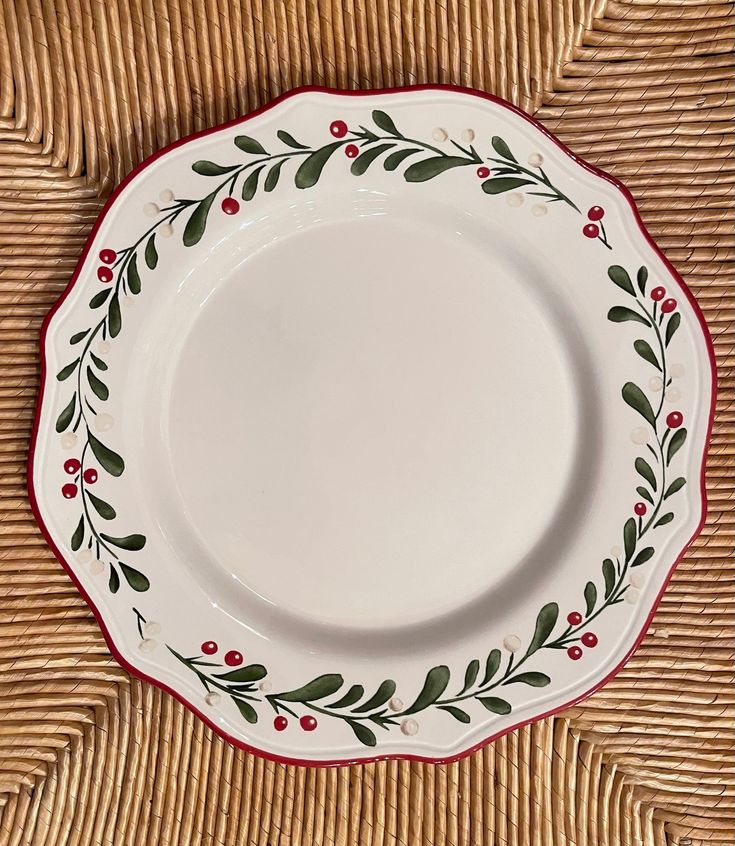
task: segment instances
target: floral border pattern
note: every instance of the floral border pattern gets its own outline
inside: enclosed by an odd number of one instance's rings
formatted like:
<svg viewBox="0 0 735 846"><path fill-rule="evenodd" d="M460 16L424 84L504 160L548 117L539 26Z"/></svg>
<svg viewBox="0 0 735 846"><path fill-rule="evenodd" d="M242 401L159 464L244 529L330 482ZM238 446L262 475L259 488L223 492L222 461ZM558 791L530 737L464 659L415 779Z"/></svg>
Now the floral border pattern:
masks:
<svg viewBox="0 0 735 846"><path fill-rule="evenodd" d="M640 416L642 425L632 433L641 453L635 460L638 500L622 528L622 545L602 561L600 579L586 582L582 595L584 611L570 610L561 625L559 604L550 601L540 610L526 650L513 634L482 658L472 658L458 677L445 665L431 667L417 696L407 706L397 694L397 683L388 677L373 691L356 682L348 686L340 673L324 674L299 687L274 693L264 665L246 664L240 651L228 650L220 661L218 643L205 640L198 654L187 658L168 644L169 652L198 678L211 707L228 698L248 723L257 723L261 707L272 708L274 731L286 731L291 717L307 732L315 730L323 719L341 719L365 747L377 746L376 730L396 728L409 737L420 729L415 716L434 708L462 723L471 724L474 713L510 714L513 709L507 688L514 683L539 688L549 686L552 678L527 663L540 650L564 650L573 662L599 643L589 624L608 608L623 601L637 602L635 569L651 559L656 551L648 542L649 533L675 519L668 500L687 483L681 475L671 479L670 464L688 436L679 410L664 415L664 399L676 399L676 368L670 365L666 351L681 322L676 303L659 284L648 291L648 268L638 267L634 282L626 268L612 264L607 276L628 298L608 312L610 322L638 324L647 331L632 344L635 352L653 369L649 387L660 395L656 401L632 381L622 386L622 400ZM194 173L218 182L200 199L179 199L169 190L160 194L163 207L149 202L143 212L155 220L132 245L118 249L101 249L96 274L102 288L88 301L90 310L103 316L69 339L70 349L80 351L57 375L57 381L72 383L72 394L55 422L64 447L78 454L63 464L70 478L60 491L65 499L81 501L79 520L70 541L71 549L96 572L109 571L109 590L115 594L121 586L120 572L132 590L145 593L151 586L147 576L121 559L124 553L141 551L147 540L142 534L110 535L98 528L98 520L116 521L116 509L92 491L101 471L117 479L125 470L124 460L102 440L115 421L100 407L110 396L104 377L110 344L123 330L123 307L143 291L143 279L159 265L157 238L172 237L176 218L186 215L182 244L192 248L202 239L216 199L224 215L237 215L242 202L251 202L259 191L273 192L291 161L299 162L293 176L297 189L309 189L318 183L329 160L340 150L357 178L379 161L387 173L402 169L404 181L419 184L461 168L472 168L486 195L505 195L510 206L520 204L523 194L540 199L533 213L543 215L548 204L560 203L581 217L580 207L552 182L543 167L543 156L533 152L522 165L502 138L493 135L486 157L477 151L474 132L466 129L459 143L440 128L433 130L431 143L404 136L386 111L372 111L372 129L335 120L329 125L330 141L316 148L303 144L283 129L276 132L280 151L272 153L252 136L235 135L234 146L246 157L244 162L224 165L202 159L191 164ZM595 205L588 210L581 234L612 250L603 221L605 209ZM160 626L133 608L142 652L154 649ZM437 144L452 145L450 153Z"/></svg>

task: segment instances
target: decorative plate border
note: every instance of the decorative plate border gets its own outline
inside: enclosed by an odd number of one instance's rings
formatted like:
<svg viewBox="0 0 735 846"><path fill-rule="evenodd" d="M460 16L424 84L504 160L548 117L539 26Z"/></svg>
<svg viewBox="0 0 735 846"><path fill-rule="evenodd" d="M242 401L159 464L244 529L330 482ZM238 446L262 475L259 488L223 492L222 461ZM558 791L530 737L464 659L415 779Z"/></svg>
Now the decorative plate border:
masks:
<svg viewBox="0 0 735 846"><path fill-rule="evenodd" d="M285 712L298 718L305 731L317 727L314 713L344 720L367 748L375 745L374 725L384 728L400 725L404 734L414 734L417 725L410 715L437 706L461 722L470 723L470 716L455 703L474 698L492 713L509 714L512 708L504 698L485 695L515 681L540 688L549 684L549 676L537 671L518 673L521 665L541 648L566 649L572 660L597 644L595 633L582 630L609 605L622 601L627 589L622 582L628 570L648 561L654 548L637 546L649 529L673 520L670 511L658 517L663 502L683 486L682 478L667 484L664 473L687 436L680 412L668 413L664 435L658 430L667 380L666 346L678 327L675 301L658 288L650 292L650 311L646 302L647 268L635 268L636 284L626 269L612 264L607 275L631 300L610 310L608 317L614 322L635 321L651 330L651 341L638 339L634 350L661 374L664 390L656 412L644 393L632 382L623 386L623 399L649 424L655 436L654 465L640 455L634 464L644 483L637 490L654 510L644 521L649 506L641 500L623 526L620 560L604 559L600 586L590 580L584 590L585 612L569 612L566 630L552 639L560 611L555 602L541 608L529 647L517 662L515 657L521 643L507 637L504 646L510 655L506 669L501 671L501 651L496 649L464 668L464 685L454 696L445 696L452 673L444 664L429 669L421 692L408 707L394 697L395 683L387 678L369 698L357 683L346 691L340 674L321 675L301 687L273 694L268 686L263 665L242 665L240 653L227 653L224 666L206 659L218 649L212 641L202 645L203 655L186 658L169 646L170 651L199 677L213 703L221 691L231 697L247 722L258 720L251 701L267 703L275 710L275 729L286 728ZM352 172L359 176L380 156L394 157L390 170L402 167L407 182L423 182L456 167L474 166L487 194L533 189L548 202L564 202L581 214L580 208L549 181L540 161L521 165L501 137L492 138L494 155L489 169L468 138L463 146L452 140L459 154L450 157L429 142L403 137L386 111L373 111L374 126L351 129L340 120L329 127L333 140L319 148L308 148L283 131L276 133L285 150L272 155L250 136L237 136L235 143L243 153L261 157L242 166L199 161L192 168L201 175L226 179L200 200L173 200L165 214L129 248L102 250L99 281L112 283L116 266L121 265L114 290L106 287L89 304L105 312L104 318L71 340L85 351L61 369L57 379L77 379L73 397L57 418L57 432L82 422L88 433L81 460L71 459L64 466L72 479L64 487L64 496L74 498L81 488L82 513L71 544L77 550L89 540L113 558L132 589L148 590L147 576L125 563L112 548L135 552L146 544L143 535L110 536L95 529L90 507L103 519L113 519L114 508L87 489L96 482L96 469L83 467L88 449L102 468L115 477L122 472L123 460L90 431L82 388L82 370L89 354L96 370L87 364L86 384L101 401L108 390L96 371L105 371L105 363L90 351L91 341L99 332L103 340L120 332L119 290L137 295L141 282L136 262L139 255L151 271L156 265L155 231L186 211L189 219L183 233L184 246L193 246L202 236L209 210L221 190L230 188L221 205L224 213L237 213L240 204L231 196L238 176L243 175L242 198L247 202L258 189L261 172L268 166L262 189L274 190L288 157L302 158L295 177L298 188L316 184L326 161L341 147L352 161ZM624 195L641 232L686 296L703 329L712 369L712 396L705 443L710 439L716 392L714 353L704 319L691 293L646 232L629 192L618 181L580 160L528 115L494 96L452 86L428 86L388 90L343 92L314 87L293 90L246 117L181 140L160 151L134 170L114 192L97 221L67 289L44 321L41 340L42 374L29 460L29 492L34 513L49 544L92 609L116 659L132 673L172 693L230 741L271 759L309 765L344 764L348 761L316 761L277 757L231 737L183 696L129 663L117 650L99 612L54 543L40 513L33 485L33 466L46 377L46 335L50 321L75 284L101 222L127 183L157 158L190 141L242 123L293 96L307 92L364 95L381 95L419 90L471 94L500 105L527 120L582 167L615 186ZM627 655L606 678L573 700L532 719L547 717L590 695L616 673L640 643L673 570L704 524L706 509L703 460L700 482L702 516L699 525L673 564L640 633ZM360 763L388 757L443 762L456 760L530 720L524 720L451 757L439 759L402 754L359 758ZM611 249L603 224L604 210L593 206L581 233ZM146 643L145 618L133 607L142 647ZM109 588L116 593L121 580L111 559Z"/></svg>

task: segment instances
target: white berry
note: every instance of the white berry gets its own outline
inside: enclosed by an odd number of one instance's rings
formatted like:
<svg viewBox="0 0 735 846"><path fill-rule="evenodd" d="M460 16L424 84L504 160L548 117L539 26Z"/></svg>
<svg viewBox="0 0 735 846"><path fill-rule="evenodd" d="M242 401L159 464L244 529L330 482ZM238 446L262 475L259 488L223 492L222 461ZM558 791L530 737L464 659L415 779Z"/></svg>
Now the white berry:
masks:
<svg viewBox="0 0 735 846"><path fill-rule="evenodd" d="M156 647L157 643L154 639L150 638L145 638L139 643L138 648L141 652L145 653L149 653L153 651Z"/></svg>
<svg viewBox="0 0 735 846"><path fill-rule="evenodd" d="M220 701L220 695L216 692L210 692L206 694L205 699L206 704L213 706L217 705Z"/></svg>
<svg viewBox="0 0 735 846"><path fill-rule="evenodd" d="M96 416L94 423L95 429L100 432L110 431L114 424L114 420L112 416L106 413L101 413Z"/></svg>
<svg viewBox="0 0 735 846"><path fill-rule="evenodd" d="M514 192L506 195L506 201L510 207L519 207L523 204L524 200L523 195L516 192Z"/></svg>
<svg viewBox="0 0 735 846"><path fill-rule="evenodd" d="M636 572L631 575L630 579L631 585L635 588L642 588L645 582L643 574Z"/></svg>
<svg viewBox="0 0 735 846"><path fill-rule="evenodd" d="M649 381L649 385L652 391L657 392L661 391L663 387L663 383L660 377L654 375Z"/></svg>
<svg viewBox="0 0 735 846"><path fill-rule="evenodd" d="M418 731L419 727L418 722L412 718L407 718L401 722L401 730L404 735L411 736L416 735Z"/></svg>
<svg viewBox="0 0 735 846"><path fill-rule="evenodd" d="M131 308L134 304L134 302L133 298L129 296L125 296L124 298L123 296L122 302L123 306L127 308Z"/></svg>
<svg viewBox="0 0 735 846"><path fill-rule="evenodd" d="M631 587L630 586L623 596L626 602L633 605L638 603L640 597L640 593L638 589Z"/></svg>
<svg viewBox="0 0 735 846"><path fill-rule="evenodd" d="M110 352L111 347L110 343L105 340L101 340L97 346L97 350L100 355L105 355Z"/></svg>
<svg viewBox="0 0 735 846"><path fill-rule="evenodd" d="M161 626L158 622L150 621L145 624L143 628L146 635L153 636L159 634L161 631Z"/></svg>
<svg viewBox="0 0 735 846"><path fill-rule="evenodd" d="M508 635L503 641L504 648L510 652L514 653L518 651L521 647L521 642L520 638L515 635Z"/></svg>
<svg viewBox="0 0 735 846"><path fill-rule="evenodd" d="M404 705L403 701L398 697L393 697L389 703L389 707L391 711L398 712L403 709Z"/></svg>
<svg viewBox="0 0 735 846"><path fill-rule="evenodd" d="M542 204L534 204L531 209L532 214L537 217L545 216L548 212L546 205Z"/></svg>
<svg viewBox="0 0 735 846"><path fill-rule="evenodd" d="M167 223L162 225L158 228L158 232L162 237L167 238L171 237L174 233L174 228L171 224Z"/></svg>
<svg viewBox="0 0 735 846"><path fill-rule="evenodd" d="M673 378L682 378L685 374L685 368L683 364L679 363L671 364L670 373Z"/></svg>
<svg viewBox="0 0 735 846"><path fill-rule="evenodd" d="M81 564L86 564L90 562L93 557L92 553L90 549L83 549L78 552L76 557L78 562Z"/></svg>
<svg viewBox="0 0 735 846"><path fill-rule="evenodd" d="M648 442L648 431L643 427L636 427L631 433L631 439L635 444L642 445Z"/></svg>
<svg viewBox="0 0 735 846"><path fill-rule="evenodd" d="M61 447L66 450L72 449L76 446L78 438L75 433L64 433L61 437Z"/></svg>
<svg viewBox="0 0 735 846"><path fill-rule="evenodd" d="M143 205L143 212L146 216L151 217L156 217L160 213L160 209L158 205L154 203L150 202Z"/></svg>
<svg viewBox="0 0 735 846"><path fill-rule="evenodd" d="M96 576L101 574L105 570L105 566L104 562L99 559L94 559L90 564L89 568L92 575Z"/></svg>
<svg viewBox="0 0 735 846"><path fill-rule="evenodd" d="M612 557L617 558L619 558L622 554L622 549L620 546L616 545L611 548L610 552Z"/></svg>
<svg viewBox="0 0 735 846"><path fill-rule="evenodd" d="M469 128L462 130L461 137L463 141L470 143L475 139L475 131Z"/></svg>
<svg viewBox="0 0 735 846"><path fill-rule="evenodd" d="M272 690L272 683L266 679L265 681L261 682L259 686L260 691L267 693Z"/></svg>
<svg viewBox="0 0 735 846"><path fill-rule="evenodd" d="M446 130L440 127L436 127L432 132L432 136L434 140L441 142L446 141L448 137Z"/></svg>
<svg viewBox="0 0 735 846"><path fill-rule="evenodd" d="M678 387L673 386L668 389L666 396L667 402L674 403L679 401L681 397L681 392Z"/></svg>
<svg viewBox="0 0 735 846"><path fill-rule="evenodd" d="M534 167L538 167L542 165L544 160L543 156L539 153L536 152L529 155L528 160L528 164Z"/></svg>
<svg viewBox="0 0 735 846"><path fill-rule="evenodd" d="M159 198L162 202L167 203L172 202L175 198L174 192L170 189L164 189L159 193Z"/></svg>

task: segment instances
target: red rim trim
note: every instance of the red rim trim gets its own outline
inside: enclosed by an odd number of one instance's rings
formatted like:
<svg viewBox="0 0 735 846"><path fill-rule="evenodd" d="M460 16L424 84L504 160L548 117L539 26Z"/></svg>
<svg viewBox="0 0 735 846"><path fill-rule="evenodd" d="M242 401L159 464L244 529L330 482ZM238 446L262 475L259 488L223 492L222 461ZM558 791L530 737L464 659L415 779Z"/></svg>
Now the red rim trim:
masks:
<svg viewBox="0 0 735 846"><path fill-rule="evenodd" d="M467 757L497 739L521 727L556 714L586 699L617 675L641 643L676 567L705 524L708 508L705 481L706 459L710 443L717 395L717 375L714 349L705 319L693 295L671 263L658 247L643 223L631 193L619 180L581 159L536 120L512 104L494 95L474 89L451 85L433 85L429 84L388 89L350 90L346 91L318 86L303 86L287 92L247 115L182 138L156 152L131 171L110 196L94 225L68 285L43 321L40 338L40 384L29 451L27 478L29 498L35 518L49 546L89 606L116 661L132 675L167 692L191 710L215 732L239 748L278 763L316 767L329 767L371 763L383 760L405 760L437 764L449 764ZM57 547L40 513L33 482L34 461L39 433L39 421L45 390L47 367L45 352L47 332L52 319L72 290L79 276L101 224L129 182L162 156L192 141L241 124L272 109L287 100L308 93L320 93L338 96L363 96L400 94L415 91L449 92L477 97L505 108L532 125L578 165L614 186L627 202L641 234L662 262L690 304L701 326L708 352L712 378L711 399L700 473L701 518L692 535L674 561L643 625L633 644L621 660L606 676L585 692L560 705L494 733L462 752L443 758L406 754L387 754L341 760L311 760L277 755L255 747L229 734L179 692L145 673L129 662L118 650L100 612Z"/></svg>

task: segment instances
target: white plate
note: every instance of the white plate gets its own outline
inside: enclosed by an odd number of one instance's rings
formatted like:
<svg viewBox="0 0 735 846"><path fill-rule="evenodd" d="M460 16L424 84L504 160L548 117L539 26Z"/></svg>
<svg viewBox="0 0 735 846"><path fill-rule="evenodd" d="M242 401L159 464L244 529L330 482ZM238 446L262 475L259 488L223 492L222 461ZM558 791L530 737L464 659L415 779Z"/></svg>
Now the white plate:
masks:
<svg viewBox="0 0 735 846"><path fill-rule="evenodd" d="M714 393L711 347L694 300L644 232L629 196L617 183L580 162L528 117L494 98L456 89L426 88L355 96L318 90L298 91L250 117L175 144L136 169L104 209L71 284L44 328L42 389L30 477L37 515L53 548L94 609L116 656L129 669L171 691L229 739L275 758L310 763L344 762L391 756L450 760L513 727L579 700L618 668L639 640L673 566L703 523L702 468Z"/></svg>

